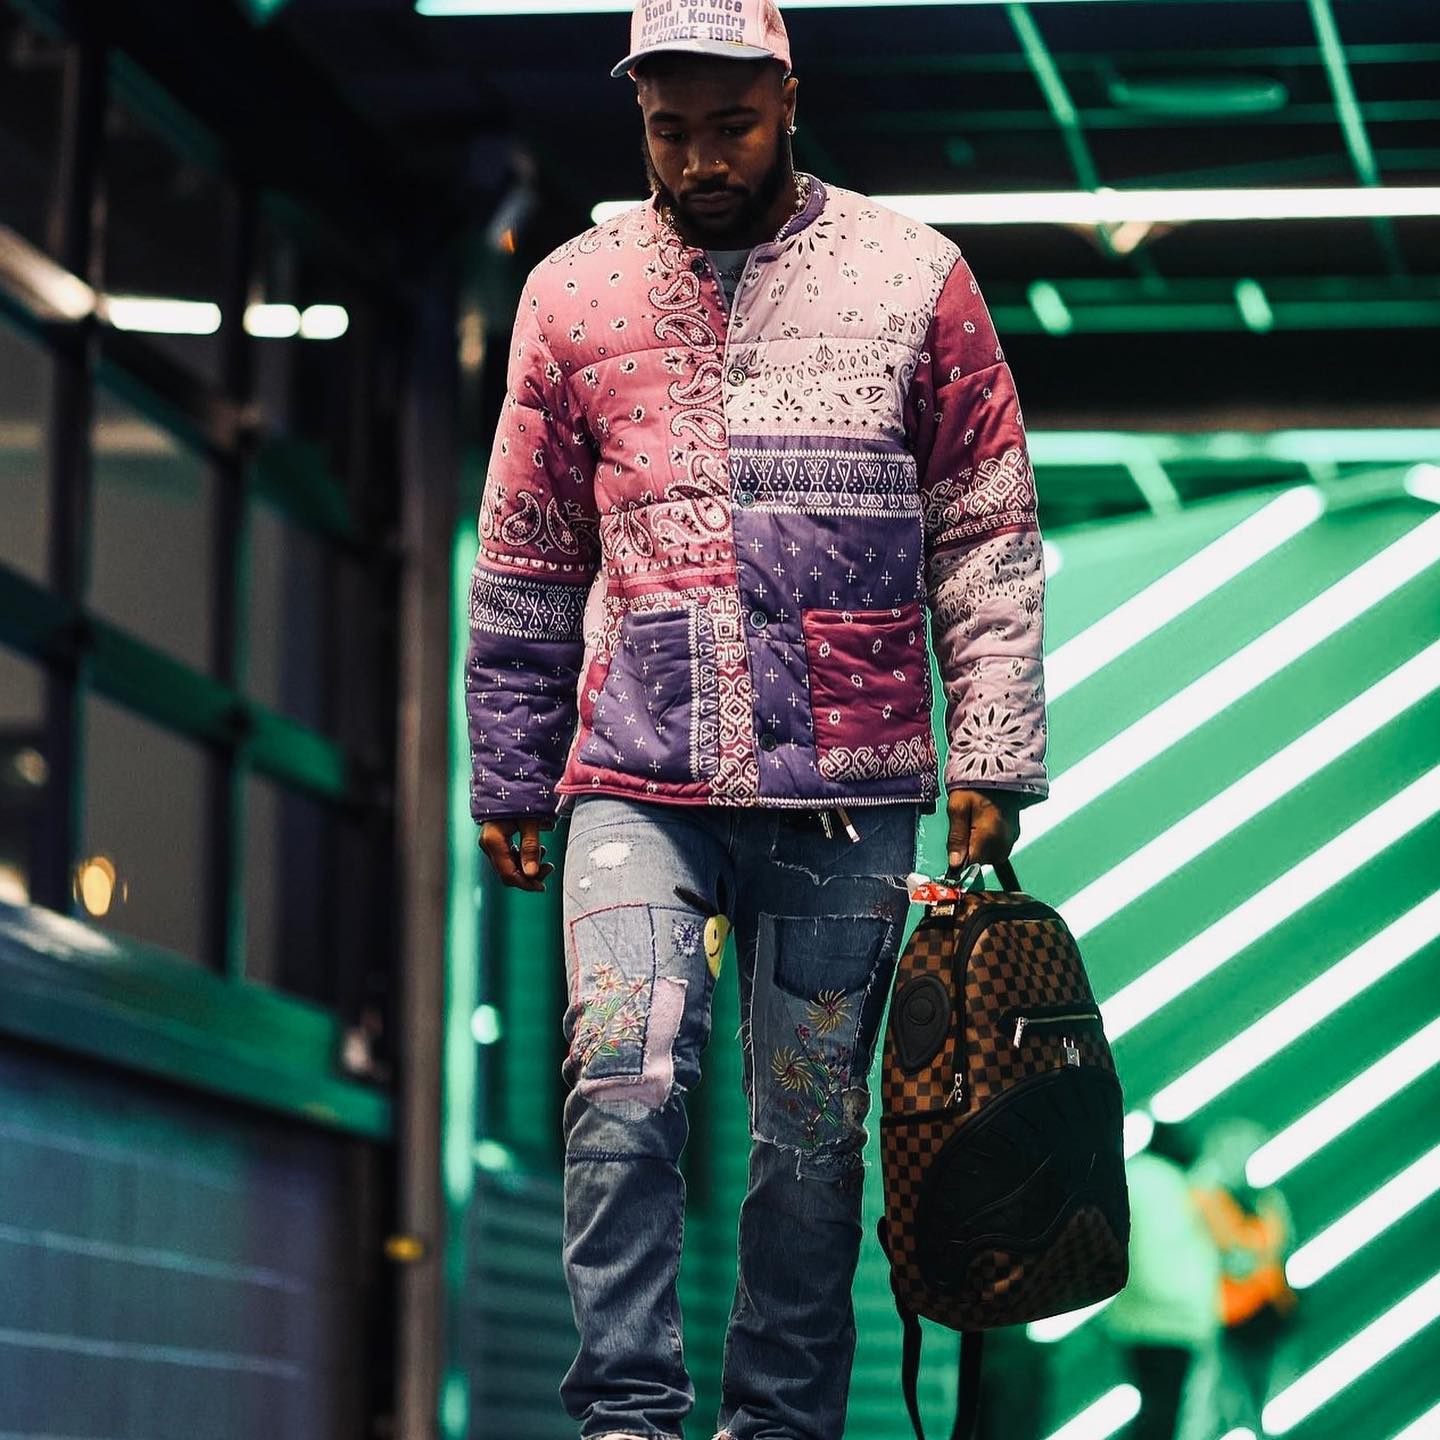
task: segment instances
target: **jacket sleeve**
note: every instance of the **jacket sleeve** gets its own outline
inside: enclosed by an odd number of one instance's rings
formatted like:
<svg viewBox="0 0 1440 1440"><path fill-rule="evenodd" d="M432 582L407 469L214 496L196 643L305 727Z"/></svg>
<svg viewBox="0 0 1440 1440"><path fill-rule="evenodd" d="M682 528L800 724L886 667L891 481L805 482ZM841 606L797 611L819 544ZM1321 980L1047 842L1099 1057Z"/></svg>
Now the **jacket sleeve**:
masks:
<svg viewBox="0 0 1440 1440"><path fill-rule="evenodd" d="M1028 805L1049 793L1045 761L1047 734L1043 673L1044 560L1036 516L1036 493L1015 386L977 283L964 258L957 258L941 292L922 356L907 393L906 426L918 466L926 545L926 583L936 656L947 701L948 756L944 774L946 788L1002 789L1018 793Z"/></svg>
<svg viewBox="0 0 1440 1440"><path fill-rule="evenodd" d="M561 776L577 720L577 688L584 650L582 623L588 590L598 565L598 533L593 488L594 448L563 374L542 333L537 305L527 286L513 332L506 395L500 415L479 519L479 548L472 576L468 654L463 673L472 764L471 811L477 823L500 816L555 816L555 786Z"/></svg>

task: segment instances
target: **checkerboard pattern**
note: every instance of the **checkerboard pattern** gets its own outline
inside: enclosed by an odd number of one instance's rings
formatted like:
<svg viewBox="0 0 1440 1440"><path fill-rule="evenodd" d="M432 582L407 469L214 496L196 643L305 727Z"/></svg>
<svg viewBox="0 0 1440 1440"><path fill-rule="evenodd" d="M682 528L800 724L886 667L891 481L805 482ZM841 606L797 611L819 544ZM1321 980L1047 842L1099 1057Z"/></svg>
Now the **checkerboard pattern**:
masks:
<svg viewBox="0 0 1440 1440"><path fill-rule="evenodd" d="M881 1084L881 1153L885 1200L885 1238L897 1298L907 1309L958 1329L990 1328L1059 1313L1110 1295L1123 1285L1127 1267L1125 1235L1095 1206L1080 1206L1055 1234L1024 1255L991 1250L975 1258L963 1287L942 1292L929 1285L917 1258L918 1214L927 1171L940 1149L1017 1082L1067 1066L1066 1039L1078 1050L1079 1067L1115 1073L1109 1047L1098 1025L1073 1032L1037 1028L1014 1045L1012 1024L1001 1023L1006 1012L1061 1008L1092 1009L1095 1001L1075 942L1061 916L1027 896L999 891L963 894L952 917L932 914L918 927L898 964L897 988L920 974L936 974L953 996L955 969L964 965L964 1043L957 1055L955 1015L933 1056L915 1074L906 1074L898 1062L894 1011L886 1038ZM956 952L967 923L983 907L994 914L965 957ZM954 1101L956 1073L961 1076L960 1102ZM1019 904L1027 907L1023 916L1004 913Z"/></svg>

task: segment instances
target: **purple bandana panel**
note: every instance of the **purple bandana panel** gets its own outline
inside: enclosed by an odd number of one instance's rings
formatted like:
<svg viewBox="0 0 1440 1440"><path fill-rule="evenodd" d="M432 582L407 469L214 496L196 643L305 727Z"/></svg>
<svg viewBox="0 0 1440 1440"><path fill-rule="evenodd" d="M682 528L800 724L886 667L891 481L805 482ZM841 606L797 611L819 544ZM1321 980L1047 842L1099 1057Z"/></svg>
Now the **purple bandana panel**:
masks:
<svg viewBox="0 0 1440 1440"><path fill-rule="evenodd" d="M680 609L628 613L623 620L618 644L593 710L591 729L579 756L587 764L668 781L695 782L713 774L717 763L718 699L713 636L708 615L694 606Z"/></svg>

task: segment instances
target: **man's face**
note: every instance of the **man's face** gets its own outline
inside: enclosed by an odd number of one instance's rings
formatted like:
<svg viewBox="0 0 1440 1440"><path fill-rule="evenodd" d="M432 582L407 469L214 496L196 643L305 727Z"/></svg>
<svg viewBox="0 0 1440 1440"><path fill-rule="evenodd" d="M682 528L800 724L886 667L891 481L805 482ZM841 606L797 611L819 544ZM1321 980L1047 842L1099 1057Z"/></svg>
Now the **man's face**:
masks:
<svg viewBox="0 0 1440 1440"><path fill-rule="evenodd" d="M793 174L786 131L794 109L796 80L781 78L778 65L698 57L668 56L637 78L637 96L644 118L646 147L652 182L691 239L714 248L737 248L769 237L783 220L781 199Z"/></svg>

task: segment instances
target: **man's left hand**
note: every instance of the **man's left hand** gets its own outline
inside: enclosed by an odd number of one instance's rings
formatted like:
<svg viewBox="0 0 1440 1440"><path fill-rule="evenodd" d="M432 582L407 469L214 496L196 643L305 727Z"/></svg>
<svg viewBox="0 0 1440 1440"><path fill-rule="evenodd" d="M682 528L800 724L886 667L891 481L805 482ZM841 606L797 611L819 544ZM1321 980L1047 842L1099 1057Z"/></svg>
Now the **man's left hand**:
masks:
<svg viewBox="0 0 1440 1440"><path fill-rule="evenodd" d="M976 863L991 864L1007 859L1020 833L1020 796L1012 791L960 789L950 791L948 798L949 835L947 848L949 866L956 870Z"/></svg>

